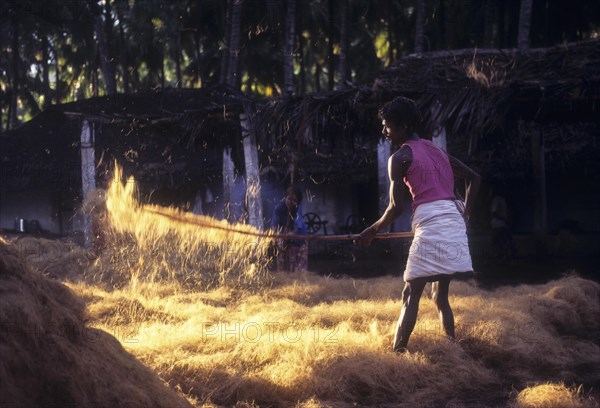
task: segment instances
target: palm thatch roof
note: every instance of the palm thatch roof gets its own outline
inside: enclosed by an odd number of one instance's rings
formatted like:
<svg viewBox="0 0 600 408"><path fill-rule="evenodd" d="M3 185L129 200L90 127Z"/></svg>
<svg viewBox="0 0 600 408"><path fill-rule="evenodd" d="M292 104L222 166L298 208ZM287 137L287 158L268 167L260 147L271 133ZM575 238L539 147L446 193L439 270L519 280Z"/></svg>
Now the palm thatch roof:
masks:
<svg viewBox="0 0 600 408"><path fill-rule="evenodd" d="M296 161L300 177L318 183L322 182L337 183L352 180L356 182L365 181L377 173L377 163L376 147L379 137L376 121L376 109L370 106L355 105L354 101L357 91L352 89L346 91L322 93L298 97L271 99L258 104L254 122L254 129L262 149L269 154L264 155L265 162L285 169L292 161Z"/></svg>
<svg viewBox="0 0 600 408"><path fill-rule="evenodd" d="M508 115L526 120L541 121L551 120L564 122L596 120L600 95L600 39L548 48L520 51L515 49L503 50L468 50L434 53L429 55L408 57L399 61L391 68L383 72L376 86L391 92L413 93L417 96L427 115L426 119L439 123L452 123L452 129L484 132L494 130ZM437 110L433 105L439 101L441 106Z"/></svg>
<svg viewBox="0 0 600 408"><path fill-rule="evenodd" d="M271 101L263 112L263 116L280 119L277 123L269 123L272 128L282 127L282 122L301 124L306 121L313 121L321 115L326 115L333 107L342 105L355 111L358 115L377 107L396 96L401 95L411 97L417 101L422 110L424 121L444 125L453 131L484 133L493 131L508 117L536 121L597 121L600 104L600 39L546 48L522 51L515 49L475 49L435 52L404 57L380 73L372 83L351 89L323 94L308 95L303 98L283 98Z"/></svg>
<svg viewBox="0 0 600 408"><path fill-rule="evenodd" d="M263 143L269 145L287 146L291 151L300 141L305 151L314 150L341 132L351 136L351 145L355 147L374 144L381 135L377 115L378 108L399 94L416 100L422 113L426 136L439 126L444 126L450 134L448 145L452 152L467 159L473 159L480 145L487 148L507 139L523 138L515 123L520 121L544 124L548 138L549 157L564 157L564 142L571 147L571 152L580 152L587 146L596 146L592 136L600 124L600 39L547 48L522 51L514 49L471 49L428 53L404 57L380 73L372 83L339 91L271 100L260 106L257 130Z"/></svg>
<svg viewBox="0 0 600 408"><path fill-rule="evenodd" d="M244 105L253 101L247 97L235 93L224 87L198 89L170 89L129 95L117 94L52 106L18 128L1 136L3 147L3 154L1 158L3 188L12 189L49 185L67 186L80 184L80 135L82 122L87 121L94 125L95 135L96 158L104 167L110 167L114 158L141 182L148 181L156 187L175 187L196 180L210 178L213 167L220 170L209 147L237 146L239 122L238 117Z"/></svg>

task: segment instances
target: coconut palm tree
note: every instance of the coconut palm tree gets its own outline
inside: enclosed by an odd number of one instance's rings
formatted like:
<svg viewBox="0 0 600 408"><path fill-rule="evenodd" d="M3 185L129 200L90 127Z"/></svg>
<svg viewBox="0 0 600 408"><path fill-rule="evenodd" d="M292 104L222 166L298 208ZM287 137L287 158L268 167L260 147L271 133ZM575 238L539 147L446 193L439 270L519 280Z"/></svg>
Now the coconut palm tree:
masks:
<svg viewBox="0 0 600 408"><path fill-rule="evenodd" d="M112 48L112 31L113 25L110 1L106 1L102 10L96 17L94 27L95 32L98 43L98 50L103 77L105 86L105 90L108 95L115 94L117 90L116 83L116 74Z"/></svg>
<svg viewBox="0 0 600 408"><path fill-rule="evenodd" d="M348 71L348 57L347 59L349 40L349 0L340 0L340 44L339 67L339 75L340 75L338 87L340 89L344 89L349 78Z"/></svg>
<svg viewBox="0 0 600 408"><path fill-rule="evenodd" d="M284 55L283 61L284 75L284 94L289 96L293 94L294 78L294 73L293 58L295 41L296 11L296 0L287 0L286 21Z"/></svg>
<svg viewBox="0 0 600 408"><path fill-rule="evenodd" d="M486 47L490 47L494 46L494 36L493 38L494 30L495 4L495 1L491 0L484 0L484 44Z"/></svg>
<svg viewBox="0 0 600 408"><path fill-rule="evenodd" d="M240 49L240 34L241 20L242 4L243 0L230 0L231 11L230 16L231 20L229 33L228 59L226 80L226 84L233 88L235 88L238 81L238 60Z"/></svg>
<svg viewBox="0 0 600 408"><path fill-rule="evenodd" d="M416 5L416 12L415 35L415 44L414 51L417 55L423 53L424 49L425 36L424 32L425 14L425 0L417 0Z"/></svg>
<svg viewBox="0 0 600 408"><path fill-rule="evenodd" d="M529 37L531 24L532 14L533 0L521 0L518 29L518 34L517 45L518 49L523 50L528 48L529 44Z"/></svg>

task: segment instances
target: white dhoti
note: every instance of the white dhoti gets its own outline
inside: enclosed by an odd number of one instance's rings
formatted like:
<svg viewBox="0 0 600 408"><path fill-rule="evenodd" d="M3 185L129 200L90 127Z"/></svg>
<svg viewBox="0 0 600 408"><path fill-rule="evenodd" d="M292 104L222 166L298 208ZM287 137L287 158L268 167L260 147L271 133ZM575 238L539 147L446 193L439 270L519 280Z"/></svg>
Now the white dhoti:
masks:
<svg viewBox="0 0 600 408"><path fill-rule="evenodd" d="M459 211L455 202L451 200L438 200L419 205L414 212L412 222L414 237L410 248L404 277L404 281L409 281L418 278L426 278L434 280L471 274L473 270L466 232L466 226L462 215Z"/></svg>

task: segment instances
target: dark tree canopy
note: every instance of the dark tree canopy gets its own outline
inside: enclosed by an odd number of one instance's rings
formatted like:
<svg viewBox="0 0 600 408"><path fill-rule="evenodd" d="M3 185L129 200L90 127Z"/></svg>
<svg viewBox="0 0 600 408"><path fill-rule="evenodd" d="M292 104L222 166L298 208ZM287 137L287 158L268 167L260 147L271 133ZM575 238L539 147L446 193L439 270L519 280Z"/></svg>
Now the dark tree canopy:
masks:
<svg viewBox="0 0 600 408"><path fill-rule="evenodd" d="M73 0L4 0L0 4L4 24L0 28L0 82L1 130L12 129L50 105L114 93L129 93L169 87L198 88L224 83L232 54L237 62L235 85L245 93L256 96L279 96L285 92L284 51L292 40L293 74L293 94L300 95L310 92L339 89L350 84L360 84L373 78L380 69L420 48L425 52L466 48L516 48L520 19L521 1L457 0L294 0L293 14L289 14L288 1L260 0ZM531 47L541 47L597 37L600 29L600 3L593 0L530 0L532 4L528 40ZM234 50L230 46L231 32L239 32L239 45ZM235 5L241 12L239 20L232 18ZM239 21L239 27L232 31L231 24ZM417 10L423 10L422 18L417 18Z"/></svg>

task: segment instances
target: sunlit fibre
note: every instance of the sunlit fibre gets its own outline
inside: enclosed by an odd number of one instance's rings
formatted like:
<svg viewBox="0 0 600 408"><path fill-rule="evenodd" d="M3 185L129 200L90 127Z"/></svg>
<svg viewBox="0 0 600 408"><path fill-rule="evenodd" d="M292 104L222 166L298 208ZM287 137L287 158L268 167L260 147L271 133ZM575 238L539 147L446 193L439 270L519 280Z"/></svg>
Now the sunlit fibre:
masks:
<svg viewBox="0 0 600 408"><path fill-rule="evenodd" d="M259 285L269 281L268 266L270 260L267 252L270 242L269 233L262 233L250 225L232 224L206 216L185 213L177 209L142 204L137 201L135 181L131 177L124 184L122 170L116 165L113 179L106 193L106 204L107 216L104 222L108 245L103 251L94 268L101 282L116 284L129 282L134 285L140 281L154 282L172 280L191 285L198 285L202 288L217 285Z"/></svg>

